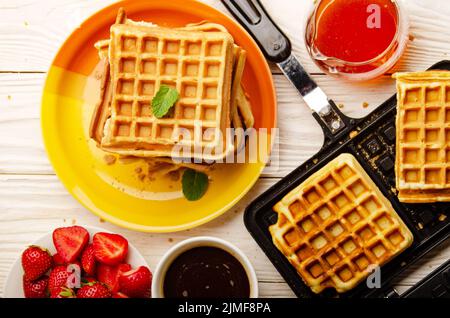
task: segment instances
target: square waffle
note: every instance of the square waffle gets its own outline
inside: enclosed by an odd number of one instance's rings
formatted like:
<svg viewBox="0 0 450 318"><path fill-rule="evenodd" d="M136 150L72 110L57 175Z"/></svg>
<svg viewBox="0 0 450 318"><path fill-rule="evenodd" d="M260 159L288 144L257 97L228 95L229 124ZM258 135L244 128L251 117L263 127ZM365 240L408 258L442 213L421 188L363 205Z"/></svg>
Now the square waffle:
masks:
<svg viewBox="0 0 450 318"><path fill-rule="evenodd" d="M396 175L396 186L399 192L398 197L400 201L410 203L450 201L450 71L430 71L415 73L398 73L393 76L397 79L396 159L395 169Z"/></svg>
<svg viewBox="0 0 450 318"><path fill-rule="evenodd" d="M383 265L408 247L413 241L412 234L374 183L356 160L351 154L342 154L306 180L288 194L273 207L278 214L278 222L269 228L274 244L286 257L313 292L319 293L328 288L333 288L340 293L345 292L353 288L371 272L373 265Z"/></svg>
<svg viewBox="0 0 450 318"><path fill-rule="evenodd" d="M101 81L99 101L96 105L91 121L90 128L90 137L100 146L104 133L104 126L111 113L110 107L111 105L111 94L110 67L107 54L109 45L109 40L98 41L99 55L101 59L100 66L100 75ZM233 72L232 101L230 106L230 110L233 128L241 128L243 129L252 128L254 124L254 119L250 104L241 84L242 71L246 56L245 51L239 48L235 48L235 60ZM238 151L245 146L245 139L236 131L235 151ZM233 83L240 83L237 86Z"/></svg>
<svg viewBox="0 0 450 318"><path fill-rule="evenodd" d="M103 136L103 127L110 113L111 87L109 65L107 58L103 56L101 63L101 88L99 100L94 111L94 116L91 121L90 133L90 137L99 144ZM209 171L210 165L192 163L174 162L171 158L163 157L149 157L145 159L151 168L152 171L157 171L159 175L164 175L183 168L188 168L203 172ZM239 96L236 104L243 105L243 109L251 109L247 99L245 97ZM244 124L239 115L233 117L233 127L242 129ZM236 151L239 150L240 143L236 139ZM134 157L126 156L124 158L132 158ZM105 52L99 52L102 56ZM246 141L242 140L243 146ZM248 119L243 121L248 123Z"/></svg>
<svg viewBox="0 0 450 318"><path fill-rule="evenodd" d="M103 56L101 61L100 70L101 82L99 100L94 111L93 117L91 121L90 130L90 137L99 145L103 136L103 127L110 115L111 92L110 67L104 51L100 51L99 54ZM149 171L151 171L152 175L166 175L174 171L184 168L188 168L207 173L212 165L178 162L174 162L171 158L165 157L149 157L145 159L149 166ZM121 156L121 160L131 160L136 159L136 157L130 156Z"/></svg>
<svg viewBox="0 0 450 318"><path fill-rule="evenodd" d="M171 156L173 147L177 144L193 148L201 146L202 152L192 152L192 158L207 160L216 160L221 159L234 149L232 142L225 143L220 137L226 136L226 128L230 127L229 105L233 56L233 39L228 33L218 32L196 32L138 25L115 24L111 28L111 44L109 50L109 59L111 66L112 93L110 118L106 121L102 143L102 148L121 154L148 157ZM152 98L162 84L176 88L180 94L180 98L175 107L173 115L158 119L151 114L150 107ZM181 138L179 133L183 130L189 132L189 138ZM212 128L215 133L205 137L203 131Z"/></svg>
<svg viewBox="0 0 450 318"><path fill-rule="evenodd" d="M245 68L246 51L234 44L234 58L231 93L230 108L230 115L233 128L241 128L245 129L253 127L254 119L249 101L244 92L241 82L244 66ZM100 100L97 104L91 121L90 136L99 146L103 137L105 122L110 117L111 92L110 69L108 55L110 39L98 41L95 45L98 51L101 62L102 69L101 74L101 83ZM178 29L185 30L211 32L228 32L223 26L218 24L205 22L199 22L201 23L189 24ZM116 20L116 24L122 24L143 25L149 27L157 27L157 25L146 22L137 22L127 18L124 10L120 8ZM237 152L245 146L245 139L238 133L235 140L235 151ZM190 164L196 168L204 169L204 165ZM160 158L165 160L164 156ZM150 160L156 160L156 157Z"/></svg>

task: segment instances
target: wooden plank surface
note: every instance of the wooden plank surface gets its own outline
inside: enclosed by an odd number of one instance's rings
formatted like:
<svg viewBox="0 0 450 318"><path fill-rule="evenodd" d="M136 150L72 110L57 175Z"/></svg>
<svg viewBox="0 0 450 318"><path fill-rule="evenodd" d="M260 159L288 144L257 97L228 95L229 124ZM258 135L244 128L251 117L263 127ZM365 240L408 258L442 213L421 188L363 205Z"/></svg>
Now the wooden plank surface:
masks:
<svg viewBox="0 0 450 318"><path fill-rule="evenodd" d="M271 185L314 154L320 148L323 136L318 125L297 93L280 73L273 66L274 80L277 91L280 134L280 168L266 173L243 200L223 216L205 225L189 231L170 234L146 234L129 231L101 221L72 198L60 183L47 159L41 138L39 117L41 92L47 70L58 48L73 29L89 15L112 2L111 0L20 0L0 0L0 250L0 296L8 270L25 246L54 227L74 223L100 226L125 235L143 254L153 269L162 255L172 245L188 237L202 235L218 236L234 243L244 250L255 267L260 284L261 297L292 297L292 292L245 229L242 220L242 212L247 204ZM293 42L294 52L326 93L337 102L344 104L343 112L349 116L362 117L394 93L394 82L388 75L370 83L349 83L325 75L309 60L302 38L304 17L313 0L262 0L267 10ZM450 7L447 0L406 0L413 39L396 70L414 70L425 69L439 60L449 59L450 42L446 41L450 35ZM400 291L405 290L450 257L450 245L446 244L409 269L398 281ZM219 0L206 0L205 2L224 10ZM366 109L362 106L365 102L370 105Z"/></svg>
<svg viewBox="0 0 450 318"><path fill-rule="evenodd" d="M0 175L0 209L2 213L0 228L1 255L0 260L0 286L4 285L5 275L14 261L26 245L38 238L53 228L74 224L99 226L124 235L137 247L147 260L151 268L155 268L162 254L169 248L178 242L193 236L216 236L227 240L239 247L246 253L256 270L259 281L267 284L261 286L261 296L294 296L286 284L250 235L245 229L242 220L242 215L245 205L278 180L273 178L263 178L255 186L237 205L224 215L205 225L191 230L168 234L147 234L126 230L102 221L78 204L66 191L55 175ZM423 262L414 265L408 273L399 277L399 290L405 289L422 278L433 268L437 267L449 257L448 246L435 252ZM276 291L284 292L281 294L272 294ZM279 287L272 290L276 283Z"/></svg>

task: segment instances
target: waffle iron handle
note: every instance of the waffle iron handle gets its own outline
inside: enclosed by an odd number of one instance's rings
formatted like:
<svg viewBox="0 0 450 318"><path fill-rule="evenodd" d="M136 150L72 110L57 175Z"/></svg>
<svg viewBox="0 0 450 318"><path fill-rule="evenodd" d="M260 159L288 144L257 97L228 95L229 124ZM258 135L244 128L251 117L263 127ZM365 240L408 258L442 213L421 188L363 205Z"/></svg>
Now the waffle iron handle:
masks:
<svg viewBox="0 0 450 318"><path fill-rule="evenodd" d="M277 26L266 12L259 0L221 0L222 2L231 13L238 21L253 37L264 54L267 60L275 63L279 63L287 59L291 53L291 44L289 40Z"/></svg>
<svg viewBox="0 0 450 318"><path fill-rule="evenodd" d="M346 131L351 123L349 118L342 114L333 101L329 99L292 54L291 44L289 39L285 35L278 27L267 13L259 0L221 0L224 5L245 29L249 32L265 55L266 59L277 64L290 81L298 90L300 94L313 112L313 116L319 123L325 135L325 144L330 143L337 138L338 135Z"/></svg>

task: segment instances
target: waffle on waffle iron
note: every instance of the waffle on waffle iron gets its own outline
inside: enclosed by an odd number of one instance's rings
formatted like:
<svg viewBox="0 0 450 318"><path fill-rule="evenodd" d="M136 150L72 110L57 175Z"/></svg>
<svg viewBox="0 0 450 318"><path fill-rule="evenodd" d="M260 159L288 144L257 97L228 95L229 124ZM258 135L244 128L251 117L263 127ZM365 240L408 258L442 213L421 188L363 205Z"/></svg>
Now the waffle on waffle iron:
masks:
<svg viewBox="0 0 450 318"><path fill-rule="evenodd" d="M343 154L333 160L293 190L273 207L278 214L278 222L269 228L275 245L296 269L304 281L316 294L327 288L333 288L340 293L345 292L353 288L370 273L371 265L383 265L408 247L413 242L413 236L390 204L353 156L349 154Z"/></svg>
<svg viewBox="0 0 450 318"><path fill-rule="evenodd" d="M122 155L145 157L169 157L174 144L188 145L201 144L204 149L216 149L216 145L221 142L219 131L225 136L225 129L230 127L231 115L230 106L232 65L228 65L229 61L234 62L232 36L224 32L209 32L169 29L145 25L141 23L117 23L111 27L111 44L109 50L108 62L115 61L115 66L111 67L110 78L102 84L102 104L111 94L111 105L98 105L93 117L91 128L91 135L99 144L102 149ZM176 104L173 115L166 118L158 119L152 116L150 109L151 100L161 84L176 87L182 96ZM205 160L220 159L235 147L232 142L224 146L222 153L214 153L208 157L202 156ZM192 140L202 136L201 123L202 129L213 128L217 133L210 136L209 140ZM190 139L178 139L177 130L183 128L190 132ZM148 47L152 42L148 39L158 39L158 46ZM152 53L142 53L146 50L158 50ZM119 53L115 53L114 48L119 48ZM130 39L125 46L126 38ZM105 62L105 70L109 67Z"/></svg>
<svg viewBox="0 0 450 318"><path fill-rule="evenodd" d="M397 80L396 162L395 166L396 178L396 186L399 192L398 197L400 201L410 203L417 203L445 201L450 201L450 71L429 71L416 73L398 73L394 75Z"/></svg>

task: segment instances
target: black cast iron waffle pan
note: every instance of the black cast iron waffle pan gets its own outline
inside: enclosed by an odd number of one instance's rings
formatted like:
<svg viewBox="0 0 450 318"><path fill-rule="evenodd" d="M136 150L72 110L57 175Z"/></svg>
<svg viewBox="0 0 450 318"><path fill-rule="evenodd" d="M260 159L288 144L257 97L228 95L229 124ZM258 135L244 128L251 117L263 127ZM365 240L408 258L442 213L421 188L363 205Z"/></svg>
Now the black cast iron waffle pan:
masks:
<svg viewBox="0 0 450 318"><path fill-rule="evenodd" d="M407 291L402 297L409 298L450 298L450 260L448 260L412 288Z"/></svg>
<svg viewBox="0 0 450 318"><path fill-rule="evenodd" d="M420 204L403 204L398 201L395 190L395 175L394 171L396 130L395 126L396 110L396 96L392 96L366 117L359 119L354 119L344 116L332 101L328 99L329 109L325 114L309 105L314 110L313 115L322 127L325 137L324 145L318 153L265 192L247 207L244 217L245 226L298 297L336 297L335 291L327 290L318 295L313 293L286 258L274 245L268 227L276 222L277 216L272 207L293 189L336 157L343 153L350 153L355 157L382 192L389 200L398 214L404 221L414 235L414 242L409 248L381 268L381 288L369 289L363 281L355 288L339 296L342 297L395 297L399 296L391 284L392 279L402 272L405 268L448 238L450 226L450 203ZM291 67L287 72L282 60L291 58L289 41L274 24L258 1L242 0L222 0L232 13L254 37L269 60L278 64L304 97L317 86L299 64L292 73ZM430 68L450 70L450 61L441 61ZM337 126L331 125L336 119L341 123Z"/></svg>
<svg viewBox="0 0 450 318"><path fill-rule="evenodd" d="M450 223L450 203L424 204L404 204L399 202L395 193L395 177L394 173L395 151L395 133L396 99L394 95L365 118L356 121L342 134L323 147L317 154L269 189L247 207L244 218L246 227L299 298L316 296L303 282L293 266L289 263L284 255L273 245L271 236L267 228L276 222L278 216L271 208L293 189L333 159L343 153L349 153L353 154L382 192L391 202L394 208L414 235L414 241L411 247L381 268L382 289L369 290L363 283L342 296L376 297L397 296L389 282L409 265L449 237ZM432 69L445 69L450 70L450 61L444 61L434 65ZM349 136L358 133L353 138ZM328 292L326 296L333 296Z"/></svg>

